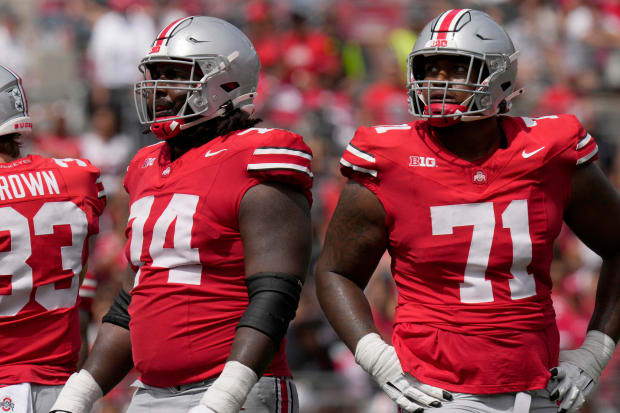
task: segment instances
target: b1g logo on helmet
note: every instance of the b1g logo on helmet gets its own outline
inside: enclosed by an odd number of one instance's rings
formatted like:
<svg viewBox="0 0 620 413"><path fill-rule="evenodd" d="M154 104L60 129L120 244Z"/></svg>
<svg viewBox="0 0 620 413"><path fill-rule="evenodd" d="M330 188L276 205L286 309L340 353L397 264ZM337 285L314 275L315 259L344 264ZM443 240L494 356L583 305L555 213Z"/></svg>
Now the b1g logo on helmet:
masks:
<svg viewBox="0 0 620 413"><path fill-rule="evenodd" d="M426 47L448 47L448 40L446 39L433 39L435 40L430 40L427 42Z"/></svg>
<svg viewBox="0 0 620 413"><path fill-rule="evenodd" d="M15 405L12 401L10 397L4 397L2 401L0 402L0 406L1 410L6 412L10 411L14 411Z"/></svg>

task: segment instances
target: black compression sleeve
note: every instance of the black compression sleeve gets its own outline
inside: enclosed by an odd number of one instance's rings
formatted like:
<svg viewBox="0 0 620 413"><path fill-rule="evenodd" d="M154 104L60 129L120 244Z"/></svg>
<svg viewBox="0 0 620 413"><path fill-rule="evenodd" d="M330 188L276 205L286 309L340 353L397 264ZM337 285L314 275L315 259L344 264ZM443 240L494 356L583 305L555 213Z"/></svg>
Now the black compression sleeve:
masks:
<svg viewBox="0 0 620 413"><path fill-rule="evenodd" d="M237 327L249 327L257 330L271 338L278 348L286 332L289 323L294 317L299 302L302 285L301 281L295 276L283 273L271 272L265 272L252 275L245 279L248 290L249 304Z"/></svg>
<svg viewBox="0 0 620 413"><path fill-rule="evenodd" d="M115 298L113 303L110 308L107 314L102 318L102 322L106 322L117 325L126 329L129 330L130 316L128 312L128 308L131 301L131 296L121 288L118 294Z"/></svg>

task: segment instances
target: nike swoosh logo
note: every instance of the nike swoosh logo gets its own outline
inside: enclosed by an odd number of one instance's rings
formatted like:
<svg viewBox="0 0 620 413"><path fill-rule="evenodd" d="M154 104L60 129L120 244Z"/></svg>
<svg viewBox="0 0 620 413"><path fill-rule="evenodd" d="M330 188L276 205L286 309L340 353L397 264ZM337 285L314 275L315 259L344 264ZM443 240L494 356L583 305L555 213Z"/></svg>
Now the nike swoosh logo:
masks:
<svg viewBox="0 0 620 413"><path fill-rule="evenodd" d="M524 150L522 152L522 157L526 159L534 155L545 148L545 146L542 147L538 149L528 153Z"/></svg>
<svg viewBox="0 0 620 413"><path fill-rule="evenodd" d="M200 40L196 39L193 37L189 37L187 40L195 44L202 43L209 43L212 41L206 40Z"/></svg>
<svg viewBox="0 0 620 413"><path fill-rule="evenodd" d="M204 157L210 157L218 154L222 152L228 150L226 149L221 149L221 150L213 152L210 151L210 150L205 153Z"/></svg>

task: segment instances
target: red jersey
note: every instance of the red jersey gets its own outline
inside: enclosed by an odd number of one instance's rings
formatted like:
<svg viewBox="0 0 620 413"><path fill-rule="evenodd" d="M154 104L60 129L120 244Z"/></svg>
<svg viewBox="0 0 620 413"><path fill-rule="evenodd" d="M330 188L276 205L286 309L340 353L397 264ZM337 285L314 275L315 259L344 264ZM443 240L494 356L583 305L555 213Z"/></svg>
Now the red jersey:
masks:
<svg viewBox="0 0 620 413"><path fill-rule="evenodd" d="M88 238L98 232L98 218L105 207L105 198L98 170L86 160L45 158L37 155L31 155L8 163L0 163L0 367L0 385L8 385L26 382L50 385L63 384L76 367L81 342L77 306L80 273L88 258Z"/></svg>
<svg viewBox="0 0 620 413"><path fill-rule="evenodd" d="M276 129L251 128L213 139L204 145L190 150L174 162L170 162L167 144L161 143L141 149L130 163L124 183L130 197L130 214L128 223L126 252L129 262L137 272L129 312L131 317L130 328L134 362L143 382L149 385L163 387L195 382L216 376L220 373L229 354L237 324L249 304L245 282L244 254L237 215L241 201L247 189L264 182L283 182L298 188L310 198L312 175L310 168L311 151L299 135ZM273 375L290 375L283 344L266 373Z"/></svg>
<svg viewBox="0 0 620 413"><path fill-rule="evenodd" d="M549 377L549 369L557 364L559 338L550 296L552 284L549 273L554 240L561 229L563 213L570 196L572 176L576 166L596 160L598 147L576 118L570 115L533 118L499 117L508 145L480 160L469 162L454 156L431 135L427 122L417 121L412 123L359 129L341 159L341 172L364 185L376 195L386 211L386 224L389 232L388 251L392 258L392 270L399 293L393 343L404 369L423 382L453 391L479 394L512 392L545 388Z"/></svg>

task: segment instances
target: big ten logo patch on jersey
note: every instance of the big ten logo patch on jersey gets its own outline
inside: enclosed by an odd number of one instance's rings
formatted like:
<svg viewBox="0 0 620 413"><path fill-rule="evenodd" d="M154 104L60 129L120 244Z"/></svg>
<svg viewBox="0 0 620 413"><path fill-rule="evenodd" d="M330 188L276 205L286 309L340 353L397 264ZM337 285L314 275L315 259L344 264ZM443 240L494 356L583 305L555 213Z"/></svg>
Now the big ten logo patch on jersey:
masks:
<svg viewBox="0 0 620 413"><path fill-rule="evenodd" d="M436 163L435 158L431 157L428 157L418 156L413 155L408 158L410 159L409 164L410 167L436 167Z"/></svg>

